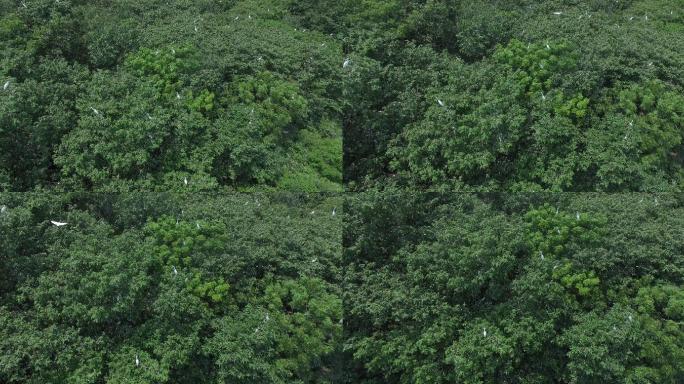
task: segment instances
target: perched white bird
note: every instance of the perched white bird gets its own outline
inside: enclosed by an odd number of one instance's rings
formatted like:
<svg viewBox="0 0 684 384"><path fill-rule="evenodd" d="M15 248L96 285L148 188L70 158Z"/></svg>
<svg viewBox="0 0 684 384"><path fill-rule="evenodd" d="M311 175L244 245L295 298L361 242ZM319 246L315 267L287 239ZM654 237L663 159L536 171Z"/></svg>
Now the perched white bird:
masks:
<svg viewBox="0 0 684 384"><path fill-rule="evenodd" d="M100 113L96 108L92 107L89 108L93 111L93 112L95 115L99 115Z"/></svg>
<svg viewBox="0 0 684 384"><path fill-rule="evenodd" d="M579 212L576 212L576 220L580 220L580 216Z"/></svg>
<svg viewBox="0 0 684 384"><path fill-rule="evenodd" d="M483 336L486 337L487 337L487 333L486 328L483 328Z"/></svg>
<svg viewBox="0 0 684 384"><path fill-rule="evenodd" d="M437 101L439 105L439 106L444 107L445 105L445 104L441 99L437 99Z"/></svg>
<svg viewBox="0 0 684 384"><path fill-rule="evenodd" d="M198 32L198 28L195 24L194 29L195 30L193 31Z"/></svg>
<svg viewBox="0 0 684 384"><path fill-rule="evenodd" d="M58 227L67 225L69 223L64 222L52 221L51 219L51 223L56 226Z"/></svg>
<svg viewBox="0 0 684 384"><path fill-rule="evenodd" d="M196 228L199 229L200 229L200 224L198 223L196 223Z"/></svg>
<svg viewBox="0 0 684 384"><path fill-rule="evenodd" d="M631 21L634 19L634 16L633 16L628 19Z"/></svg>
<svg viewBox="0 0 684 384"><path fill-rule="evenodd" d="M632 119L629 123L629 126L632 127L633 127L633 121Z"/></svg>
<svg viewBox="0 0 684 384"><path fill-rule="evenodd" d="M549 50L550 48L549 44L547 42L546 47L546 49Z"/></svg>
<svg viewBox="0 0 684 384"><path fill-rule="evenodd" d="M135 360L135 364L137 368L140 364L140 361L138 356L136 353Z"/></svg>
<svg viewBox="0 0 684 384"><path fill-rule="evenodd" d="M310 261L313 263L317 262L317 258L314 258Z"/></svg>
<svg viewBox="0 0 684 384"><path fill-rule="evenodd" d="M176 97L179 101L181 99L181 95L177 92L176 95Z"/></svg>
<svg viewBox="0 0 684 384"><path fill-rule="evenodd" d="M332 212L332 216L335 216L336 214L336 208L333 208Z"/></svg>
<svg viewBox="0 0 684 384"><path fill-rule="evenodd" d="M347 68L351 63L351 60L348 58L347 57L343 63L343 68Z"/></svg>
<svg viewBox="0 0 684 384"><path fill-rule="evenodd" d="M177 275L178 273L178 272L175 266L172 266L174 275Z"/></svg>
<svg viewBox="0 0 684 384"><path fill-rule="evenodd" d="M0 213L2 213L6 212L7 208L6 205L2 205L0 208Z"/></svg>
<svg viewBox="0 0 684 384"><path fill-rule="evenodd" d="M654 200L654 204L657 205L658 205L658 201L657 196Z"/></svg>
<svg viewBox="0 0 684 384"><path fill-rule="evenodd" d="M187 186L188 185L188 181L187 177L184 177L184 185Z"/></svg>
<svg viewBox="0 0 684 384"><path fill-rule="evenodd" d="M631 322L633 319L633 318L631 314L628 316L628 320Z"/></svg>
<svg viewBox="0 0 684 384"><path fill-rule="evenodd" d="M270 319L269 315L267 312L265 316L265 321L269 321Z"/></svg>
<svg viewBox="0 0 684 384"><path fill-rule="evenodd" d="M546 97L544 93L542 91L541 93L541 97L544 102L546 99Z"/></svg>
<svg viewBox="0 0 684 384"><path fill-rule="evenodd" d="M554 15L562 15L562 12L553 12Z"/></svg>
<svg viewBox="0 0 684 384"><path fill-rule="evenodd" d="M540 256L541 260L544 260L544 255L542 251L540 251Z"/></svg>
<svg viewBox="0 0 684 384"><path fill-rule="evenodd" d="M10 84L10 80L8 80L3 86L3 90L7 90Z"/></svg>
<svg viewBox="0 0 684 384"><path fill-rule="evenodd" d="M316 214L315 213L315 210L313 210L309 213L312 215Z"/></svg>

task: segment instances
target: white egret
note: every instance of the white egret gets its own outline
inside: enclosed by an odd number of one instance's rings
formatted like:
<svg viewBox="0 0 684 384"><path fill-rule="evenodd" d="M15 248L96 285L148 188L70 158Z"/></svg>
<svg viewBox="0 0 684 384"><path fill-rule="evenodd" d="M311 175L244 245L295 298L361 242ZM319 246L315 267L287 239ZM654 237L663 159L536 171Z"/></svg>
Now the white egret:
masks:
<svg viewBox="0 0 684 384"><path fill-rule="evenodd" d="M51 223L55 226L59 227L67 225L69 223L64 222L60 222L51 220Z"/></svg>
<svg viewBox="0 0 684 384"><path fill-rule="evenodd" d="M181 99L181 95L177 92L176 95L176 97L179 101Z"/></svg>
<svg viewBox="0 0 684 384"><path fill-rule="evenodd" d="M544 255L542 251L540 251L540 256L541 260L544 260Z"/></svg>
<svg viewBox="0 0 684 384"><path fill-rule="evenodd" d="M541 97L544 102L546 99L546 97L544 93L542 91L541 93Z"/></svg>
<svg viewBox="0 0 684 384"><path fill-rule="evenodd" d="M187 186L188 185L188 181L187 177L184 177L184 185Z"/></svg>
<svg viewBox="0 0 684 384"><path fill-rule="evenodd" d="M6 205L2 205L0 208L0 213L2 213L6 212L7 208Z"/></svg>
<svg viewBox="0 0 684 384"><path fill-rule="evenodd" d="M628 319L630 322L633 321L633 318L631 314L628 316Z"/></svg>
<svg viewBox="0 0 684 384"><path fill-rule="evenodd" d="M487 333L486 328L483 328L483 336L486 337L487 337Z"/></svg>
<svg viewBox="0 0 684 384"><path fill-rule="evenodd" d="M351 63L351 60L348 58L347 57L343 63L343 68L347 68Z"/></svg>
<svg viewBox="0 0 684 384"><path fill-rule="evenodd" d="M91 106L90 108L93 112L96 115L100 115L100 112L95 108Z"/></svg>
<svg viewBox="0 0 684 384"><path fill-rule="evenodd" d="M580 220L580 213L578 212L576 212L576 220Z"/></svg>
<svg viewBox="0 0 684 384"><path fill-rule="evenodd" d="M3 86L3 90L7 90L10 84L10 80L8 80Z"/></svg>
<svg viewBox="0 0 684 384"><path fill-rule="evenodd" d="M562 12L556 11L558 12L553 12L554 15L562 15Z"/></svg>
<svg viewBox="0 0 684 384"><path fill-rule="evenodd" d="M172 266L174 275L177 275L178 273L177 268L174 266Z"/></svg>
<svg viewBox="0 0 684 384"><path fill-rule="evenodd" d="M313 210L309 213L312 215L316 214L315 213L315 210Z"/></svg>
<svg viewBox="0 0 684 384"><path fill-rule="evenodd" d="M333 208L332 212L332 216L335 216L336 214L336 208Z"/></svg>
<svg viewBox="0 0 684 384"><path fill-rule="evenodd" d="M140 361L138 356L136 353L135 360L135 364L137 368L140 364Z"/></svg>
<svg viewBox="0 0 684 384"><path fill-rule="evenodd" d="M437 101L439 105L439 106L444 107L445 107L445 103L440 99L437 99Z"/></svg>
<svg viewBox="0 0 684 384"><path fill-rule="evenodd" d="M546 47L546 49L549 50L550 48L549 44L547 42Z"/></svg>

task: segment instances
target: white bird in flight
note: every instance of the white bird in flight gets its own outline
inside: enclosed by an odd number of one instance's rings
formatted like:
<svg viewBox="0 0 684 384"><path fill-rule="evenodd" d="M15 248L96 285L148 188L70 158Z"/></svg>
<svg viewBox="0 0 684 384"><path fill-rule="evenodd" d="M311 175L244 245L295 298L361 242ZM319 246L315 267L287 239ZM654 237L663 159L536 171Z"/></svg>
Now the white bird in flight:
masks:
<svg viewBox="0 0 684 384"><path fill-rule="evenodd" d="M100 115L100 113L96 108L92 107L89 108L94 112L95 115Z"/></svg>
<svg viewBox="0 0 684 384"><path fill-rule="evenodd" d="M59 227L67 225L69 223L64 222L60 222L51 220L51 223L56 226Z"/></svg>

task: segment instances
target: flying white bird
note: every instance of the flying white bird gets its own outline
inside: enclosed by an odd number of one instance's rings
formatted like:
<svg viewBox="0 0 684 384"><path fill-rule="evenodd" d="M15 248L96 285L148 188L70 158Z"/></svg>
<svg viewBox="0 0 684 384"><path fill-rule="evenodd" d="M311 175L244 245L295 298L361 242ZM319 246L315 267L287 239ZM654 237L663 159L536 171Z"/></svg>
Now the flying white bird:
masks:
<svg viewBox="0 0 684 384"><path fill-rule="evenodd" d="M177 275L178 273L178 272L175 266L172 266L174 275Z"/></svg>
<svg viewBox="0 0 684 384"><path fill-rule="evenodd" d="M444 107L445 105L445 104L441 99L437 99L437 101L439 105L439 106Z"/></svg>
<svg viewBox="0 0 684 384"><path fill-rule="evenodd" d="M483 328L483 336L486 337L487 337L487 332L485 328Z"/></svg>
<svg viewBox="0 0 684 384"><path fill-rule="evenodd" d="M56 226L58 227L67 225L69 223L64 222L60 222L54 221L51 220L51 223Z"/></svg>
<svg viewBox="0 0 684 384"><path fill-rule="evenodd" d="M7 90L10 84L10 80L6 81L6 82L3 87L3 90Z"/></svg>
<svg viewBox="0 0 684 384"><path fill-rule="evenodd" d="M347 68L351 63L351 60L348 58L347 57L343 63L343 68Z"/></svg>
<svg viewBox="0 0 684 384"><path fill-rule="evenodd" d="M137 354L136 353L135 360L135 364L137 368L140 364L139 358Z"/></svg>
<svg viewBox="0 0 684 384"><path fill-rule="evenodd" d="M92 107L89 108L94 112L95 115L99 115L100 113L96 108Z"/></svg>

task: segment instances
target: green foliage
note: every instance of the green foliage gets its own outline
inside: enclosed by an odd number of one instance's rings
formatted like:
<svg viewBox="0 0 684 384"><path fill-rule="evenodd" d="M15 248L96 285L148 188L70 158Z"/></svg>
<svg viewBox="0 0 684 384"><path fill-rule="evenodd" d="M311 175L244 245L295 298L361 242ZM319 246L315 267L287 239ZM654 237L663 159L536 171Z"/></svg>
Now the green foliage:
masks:
<svg viewBox="0 0 684 384"><path fill-rule="evenodd" d="M336 196L281 194L225 194L218 196L194 194L0 194L0 271L5 276L0 283L0 381L4 383L42 383L46 382L117 383L275 382L330 383L341 347L342 304L339 292L339 271L342 201ZM68 224L57 228L49 220L62 220ZM338 216L329 214L337 206Z"/></svg>
<svg viewBox="0 0 684 384"><path fill-rule="evenodd" d="M345 275L345 343L355 375L348 381L376 383L479 383L502 382L522 383L679 382L684 374L678 363L682 355L682 273L684 264L679 251L682 241L678 234L682 228L682 201L677 195L617 194L486 194L412 193L391 191L363 193L349 199L344 265Z"/></svg>

